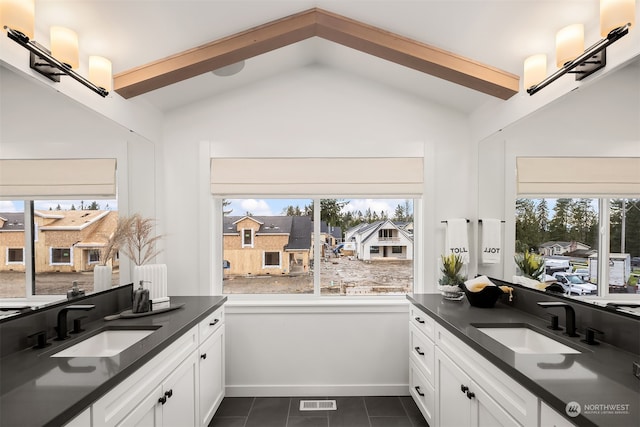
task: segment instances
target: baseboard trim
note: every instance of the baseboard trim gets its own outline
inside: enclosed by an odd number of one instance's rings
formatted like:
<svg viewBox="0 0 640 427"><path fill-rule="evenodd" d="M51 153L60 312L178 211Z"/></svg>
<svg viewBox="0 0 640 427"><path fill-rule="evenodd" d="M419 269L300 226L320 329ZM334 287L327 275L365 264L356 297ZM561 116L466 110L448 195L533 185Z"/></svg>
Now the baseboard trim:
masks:
<svg viewBox="0 0 640 427"><path fill-rule="evenodd" d="M306 386L295 385L227 385L225 391L225 397L279 397L302 396L314 397L325 396L329 397L340 396L409 396L409 384L395 384L393 385L304 385Z"/></svg>

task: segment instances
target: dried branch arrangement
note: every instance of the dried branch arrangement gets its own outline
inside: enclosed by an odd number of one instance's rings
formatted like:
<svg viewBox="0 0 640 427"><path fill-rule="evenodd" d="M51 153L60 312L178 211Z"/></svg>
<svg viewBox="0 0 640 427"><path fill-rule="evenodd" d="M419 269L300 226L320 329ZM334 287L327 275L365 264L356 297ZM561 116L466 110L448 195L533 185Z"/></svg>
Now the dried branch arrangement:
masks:
<svg viewBox="0 0 640 427"><path fill-rule="evenodd" d="M119 217L117 223L116 228L109 238L105 246L101 249L100 254L99 265L105 266L111 260L115 257L117 253L127 240L131 231L133 221L133 217Z"/></svg>
<svg viewBox="0 0 640 427"><path fill-rule="evenodd" d="M155 224L155 220L150 218L144 218L139 214L134 214L129 219L131 222L124 244L120 250L138 266L143 265L161 252L161 250L157 249L156 244L163 236L159 235L154 236L153 231Z"/></svg>

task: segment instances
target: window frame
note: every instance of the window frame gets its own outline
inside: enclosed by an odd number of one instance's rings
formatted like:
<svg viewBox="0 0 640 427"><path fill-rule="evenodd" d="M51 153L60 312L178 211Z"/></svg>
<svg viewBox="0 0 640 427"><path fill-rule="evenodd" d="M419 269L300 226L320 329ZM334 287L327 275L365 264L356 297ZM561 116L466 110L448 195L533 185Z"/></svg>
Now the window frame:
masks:
<svg viewBox="0 0 640 427"><path fill-rule="evenodd" d="M252 228L248 228L248 229L243 228L242 230L241 228L241 235L242 243L241 247L244 248L254 248L255 242L255 234L253 229ZM250 234L250 244L246 244L245 237L246 239L245 233L247 232L251 233Z"/></svg>
<svg viewBox="0 0 640 427"><path fill-rule="evenodd" d="M314 206L313 213L313 236L321 236L321 218L320 214L321 200L334 198L343 199L410 199L413 203L414 226L422 229L423 219L421 215L430 215L429 211L424 211L423 200L426 196L422 194L400 193L382 196L365 194L312 196L301 194L290 195L284 194L239 194L225 195L212 192L209 196L211 213L207 218L206 223L202 221L202 227L206 227L212 231L207 240L202 242L209 247L209 258L214 261L207 264L210 292L224 295L231 300L254 301L279 301L286 300L319 301L326 300L335 301L339 304L351 304L348 302L338 303L342 300L352 301L358 304L357 300L363 300L369 302L373 300L388 300L405 301L408 293L430 292L430 286L423 281L426 268L423 262L418 262L424 249L423 233L413 234L413 260L412 264L413 290L406 294L398 295L388 294L352 295L345 298L321 293L321 274L312 274L313 280L313 292L300 294L294 293L224 293L224 283L227 277L223 264L224 258L224 210L223 201L229 199L302 199L312 201ZM317 260L321 259L322 242L314 240L312 247L313 258ZM285 259L281 255L281 264Z"/></svg>
<svg viewBox="0 0 640 427"><path fill-rule="evenodd" d="M262 251L262 268L265 269L278 269L282 268L282 255L281 251ZM267 254L277 254L278 256L278 264L268 264L266 263L267 259Z"/></svg>
<svg viewBox="0 0 640 427"><path fill-rule="evenodd" d="M73 264L73 248L71 247L50 247L49 250L49 256L50 264L48 265L72 266ZM58 251L56 250L68 250L69 252L69 262L54 262L54 251Z"/></svg>

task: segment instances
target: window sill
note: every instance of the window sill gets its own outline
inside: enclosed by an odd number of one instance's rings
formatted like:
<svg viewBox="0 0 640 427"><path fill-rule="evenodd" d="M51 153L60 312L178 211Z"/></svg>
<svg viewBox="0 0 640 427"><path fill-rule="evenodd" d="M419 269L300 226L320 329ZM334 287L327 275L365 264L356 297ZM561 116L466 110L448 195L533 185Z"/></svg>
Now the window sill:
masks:
<svg viewBox="0 0 640 427"><path fill-rule="evenodd" d="M231 314L238 313L319 313L356 312L400 312L404 313L408 312L409 303L405 296L335 297L328 297L308 295L301 296L287 295L272 296L268 295L226 295L228 299L225 305L227 312Z"/></svg>

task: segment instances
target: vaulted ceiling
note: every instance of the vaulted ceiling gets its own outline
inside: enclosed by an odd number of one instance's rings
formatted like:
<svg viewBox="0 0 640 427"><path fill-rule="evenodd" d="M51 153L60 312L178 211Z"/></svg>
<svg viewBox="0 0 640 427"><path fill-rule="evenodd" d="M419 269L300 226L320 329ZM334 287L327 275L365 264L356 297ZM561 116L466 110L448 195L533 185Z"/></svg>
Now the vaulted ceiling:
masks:
<svg viewBox="0 0 640 427"><path fill-rule="evenodd" d="M300 41L316 36L436 77L506 100L518 92L519 84L518 76L441 49L348 18L322 9L314 8L309 10L282 18L176 54L118 74L114 78L116 91L125 98L136 96L191 78L209 71L216 70Z"/></svg>
<svg viewBox="0 0 640 427"><path fill-rule="evenodd" d="M133 102L151 106L161 111L167 111L213 96L238 89L302 68L325 67L353 75L467 114L486 104L501 103L522 88L517 86L524 58L535 53L546 53L552 58L556 30L577 21L585 24L585 43L598 39L598 0L552 1L528 0L117 0L36 0L36 40L47 42L49 26L60 25L76 30L80 38L81 63L86 64L88 55L97 53L112 60L117 93ZM239 73L224 77L207 72L243 60L246 64Z"/></svg>

